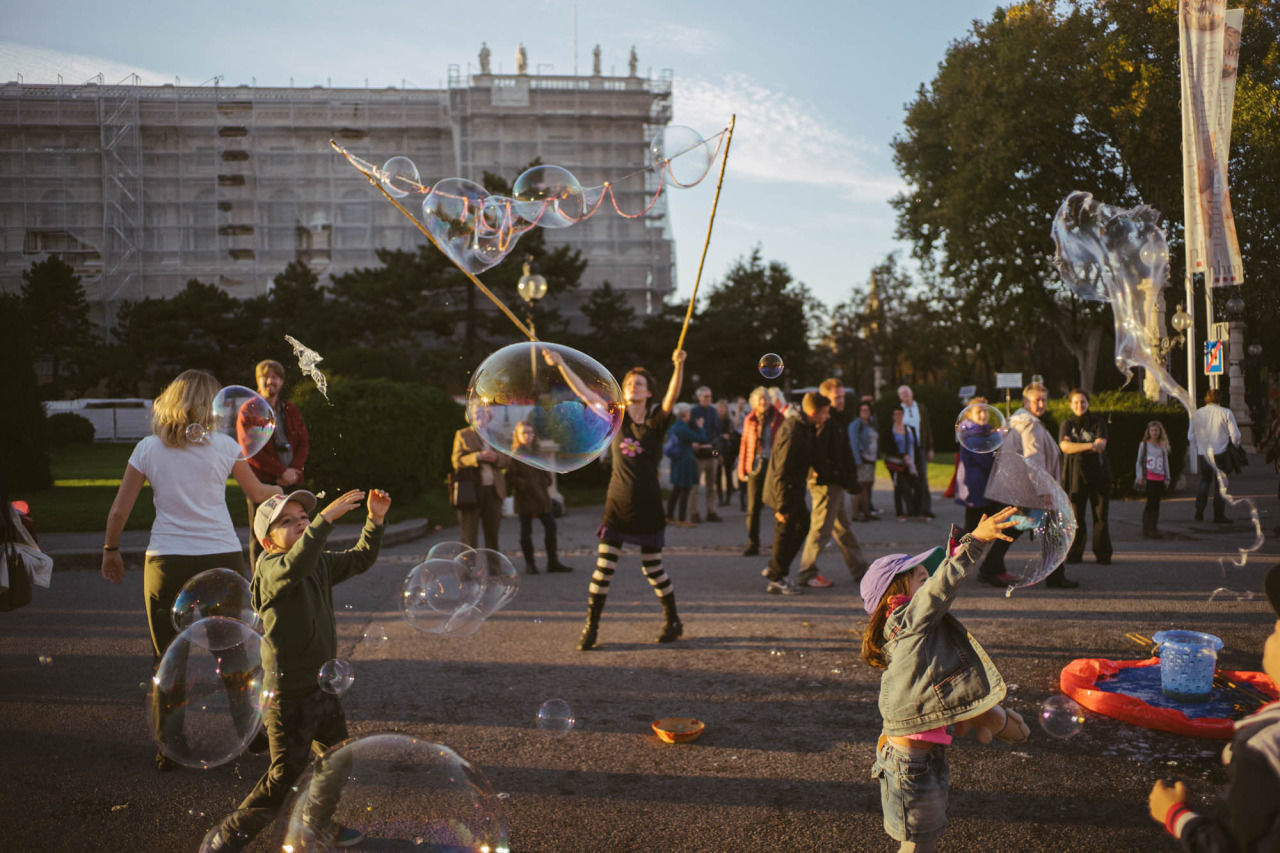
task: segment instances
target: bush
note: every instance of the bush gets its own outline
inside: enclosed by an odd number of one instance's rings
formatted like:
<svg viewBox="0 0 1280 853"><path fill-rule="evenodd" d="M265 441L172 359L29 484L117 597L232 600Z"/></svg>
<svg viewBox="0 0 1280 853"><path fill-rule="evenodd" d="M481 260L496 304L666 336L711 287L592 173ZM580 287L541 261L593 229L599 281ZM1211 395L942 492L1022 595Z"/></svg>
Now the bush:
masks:
<svg viewBox="0 0 1280 853"><path fill-rule="evenodd" d="M46 421L46 427L47 439L50 447L58 448L73 444L88 444L93 442L95 438L95 429L91 421L80 415L69 412L60 412L49 416Z"/></svg>
<svg viewBox="0 0 1280 853"><path fill-rule="evenodd" d="M1139 447L1150 420L1162 421L1170 442L1171 481L1176 482L1186 464L1188 441L1189 417L1185 409L1175 403L1160 404L1148 400L1142 392L1106 391L1091 395L1090 411L1107 419L1109 433L1107 452L1113 477L1112 495L1121 496L1133 493L1134 469ZM1050 414L1058 424L1072 416L1067 397L1049 401L1046 423ZM1056 439L1058 433L1055 427L1052 432Z"/></svg>
<svg viewBox="0 0 1280 853"><path fill-rule="evenodd" d="M5 370L0 371L0 397L6 401L6 411L0 422L0 472L11 497L25 490L37 490L49 487L53 483L47 446L47 423L40 400L26 326L21 317L20 302L15 296L0 293L0 340L7 346Z"/></svg>
<svg viewBox="0 0 1280 853"><path fill-rule="evenodd" d="M441 390L417 384L380 379L362 379L331 376L328 387L329 402L308 382L298 385L292 400L301 410L309 432L310 449L306 467L306 481L310 490L325 490L331 499L351 488L383 488L399 501L411 500L427 489L444 489L454 433L465 424L463 408Z"/></svg>

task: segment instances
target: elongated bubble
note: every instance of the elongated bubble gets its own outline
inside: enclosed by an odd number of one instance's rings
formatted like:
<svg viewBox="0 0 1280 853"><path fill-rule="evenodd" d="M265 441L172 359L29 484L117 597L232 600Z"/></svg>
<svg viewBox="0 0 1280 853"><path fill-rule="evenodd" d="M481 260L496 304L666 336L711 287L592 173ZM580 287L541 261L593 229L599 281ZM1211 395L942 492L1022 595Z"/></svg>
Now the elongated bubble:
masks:
<svg viewBox="0 0 1280 853"><path fill-rule="evenodd" d="M1005 442L993 464L984 494L987 499L1017 507L1018 511L1013 517L1019 530L1029 531L1033 543L1039 544L1039 555L1020 561L1010 554L1008 571L1017 579L1010 583L1009 591L1034 584L1045 578L1064 562L1077 529L1077 523L1070 499L1055 478L1039 465L1026 459L1012 442Z"/></svg>

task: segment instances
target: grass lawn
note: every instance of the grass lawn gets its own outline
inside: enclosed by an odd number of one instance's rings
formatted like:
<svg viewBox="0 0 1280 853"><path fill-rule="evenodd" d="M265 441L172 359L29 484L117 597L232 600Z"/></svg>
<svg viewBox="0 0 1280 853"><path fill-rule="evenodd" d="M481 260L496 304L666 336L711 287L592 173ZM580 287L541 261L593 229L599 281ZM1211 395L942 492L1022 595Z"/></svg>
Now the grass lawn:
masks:
<svg viewBox="0 0 1280 853"><path fill-rule="evenodd" d="M74 445L50 451L54 484L50 489L17 493L11 497L29 502L39 532L80 532L104 529L108 512L118 489L123 472L134 447L133 443L95 442L87 445ZM424 516L449 523L455 518L442 489L432 490L414 500L393 504L387 520L391 523ZM148 529L154 520L154 510L151 490L148 484L143 489L127 522L126 530ZM232 519L238 526L247 524L245 496L238 486L229 480L226 490L226 501ZM363 524L364 513L348 513L339 524Z"/></svg>

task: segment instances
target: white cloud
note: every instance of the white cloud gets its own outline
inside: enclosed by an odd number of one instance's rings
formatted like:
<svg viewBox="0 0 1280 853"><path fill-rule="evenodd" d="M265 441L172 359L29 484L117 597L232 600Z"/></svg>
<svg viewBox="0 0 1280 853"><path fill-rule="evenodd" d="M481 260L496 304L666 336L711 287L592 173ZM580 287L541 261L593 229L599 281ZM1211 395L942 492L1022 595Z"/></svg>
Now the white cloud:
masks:
<svg viewBox="0 0 1280 853"><path fill-rule="evenodd" d="M878 174L867 165L867 156L881 153L876 146L845 133L809 105L795 97L760 86L746 75L735 73L718 80L678 79L674 84L675 124L687 125L707 134L728 121L730 112L737 116L728 170L741 176L762 181L827 187L847 201L882 201L902 191L904 185L893 173Z"/></svg>
<svg viewBox="0 0 1280 853"><path fill-rule="evenodd" d="M89 55L77 54L8 42L0 42L0 80L17 81L19 73L26 84L58 83L59 74L65 84L79 85L102 73L105 84L114 84L136 72L144 85L158 85L174 82L174 74L170 72L159 72L136 65ZM202 81L192 79L187 85L195 85Z"/></svg>

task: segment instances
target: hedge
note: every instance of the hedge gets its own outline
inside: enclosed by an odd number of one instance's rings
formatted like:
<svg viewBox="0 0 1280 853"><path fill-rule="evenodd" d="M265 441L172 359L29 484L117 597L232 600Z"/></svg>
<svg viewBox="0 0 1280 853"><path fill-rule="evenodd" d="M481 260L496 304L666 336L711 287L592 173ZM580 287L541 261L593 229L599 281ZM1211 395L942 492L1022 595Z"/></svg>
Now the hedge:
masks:
<svg viewBox="0 0 1280 853"><path fill-rule="evenodd" d="M299 383L292 398L301 411L309 432L310 450L306 466L306 485L313 490L325 490L330 498L352 488L382 488L400 500L411 500L430 488L442 488L448 471L454 432L465 425L463 407L440 389L419 384L381 379L345 378L337 375L329 377L327 402L309 382Z"/></svg>
<svg viewBox="0 0 1280 853"><path fill-rule="evenodd" d="M47 440L50 447L58 448L73 444L88 444L93 442L95 437L95 429L91 421L84 417L71 412L60 412L49 416L46 420L46 428Z"/></svg>

